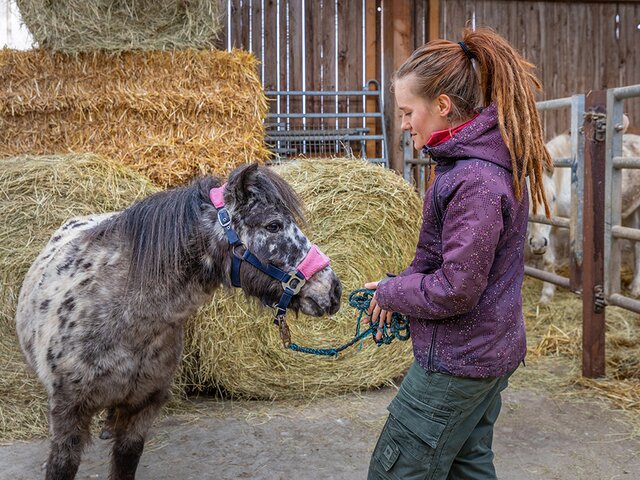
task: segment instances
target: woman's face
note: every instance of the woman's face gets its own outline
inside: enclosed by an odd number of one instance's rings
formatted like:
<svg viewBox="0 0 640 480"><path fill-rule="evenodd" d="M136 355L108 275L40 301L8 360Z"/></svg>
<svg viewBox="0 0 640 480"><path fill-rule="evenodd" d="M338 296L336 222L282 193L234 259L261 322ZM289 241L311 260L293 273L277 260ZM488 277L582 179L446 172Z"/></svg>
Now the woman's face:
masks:
<svg viewBox="0 0 640 480"><path fill-rule="evenodd" d="M402 114L401 129L409 131L413 140L415 149L419 150L426 144L432 133L449 128L449 124L447 120L447 115L450 110L450 99L445 95L441 95L434 100L429 100L416 94L414 87L414 76L408 75L395 81L395 97L398 108Z"/></svg>

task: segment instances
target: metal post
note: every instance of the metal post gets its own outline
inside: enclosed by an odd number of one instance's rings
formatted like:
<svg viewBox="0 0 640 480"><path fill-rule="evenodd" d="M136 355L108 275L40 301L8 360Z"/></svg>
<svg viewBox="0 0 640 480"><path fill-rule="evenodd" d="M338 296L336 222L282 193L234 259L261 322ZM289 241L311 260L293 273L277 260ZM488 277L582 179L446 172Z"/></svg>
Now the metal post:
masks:
<svg viewBox="0 0 640 480"><path fill-rule="evenodd" d="M605 372L605 317L604 294L604 247L605 185L606 91L591 91L585 98L584 132L585 143L584 158L584 189L583 232L584 246L583 269L583 347L582 372L585 377L592 378L603 376Z"/></svg>
<svg viewBox="0 0 640 480"><path fill-rule="evenodd" d="M571 100L571 193L570 236L570 257L569 261L570 273L570 290L574 292L582 292L583 241L583 205L582 201L584 189L584 137L581 131L581 127L584 120L585 95L572 95Z"/></svg>

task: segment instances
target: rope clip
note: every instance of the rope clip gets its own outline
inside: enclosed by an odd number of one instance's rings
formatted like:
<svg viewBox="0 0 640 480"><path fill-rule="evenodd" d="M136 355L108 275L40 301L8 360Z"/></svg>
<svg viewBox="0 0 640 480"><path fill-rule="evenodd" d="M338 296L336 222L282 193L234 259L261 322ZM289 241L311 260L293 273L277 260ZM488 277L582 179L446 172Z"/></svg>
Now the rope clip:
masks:
<svg viewBox="0 0 640 480"><path fill-rule="evenodd" d="M275 318L275 323L278 325L281 339L284 347L288 349L291 344L291 337L290 330L287 324L285 314L278 314Z"/></svg>

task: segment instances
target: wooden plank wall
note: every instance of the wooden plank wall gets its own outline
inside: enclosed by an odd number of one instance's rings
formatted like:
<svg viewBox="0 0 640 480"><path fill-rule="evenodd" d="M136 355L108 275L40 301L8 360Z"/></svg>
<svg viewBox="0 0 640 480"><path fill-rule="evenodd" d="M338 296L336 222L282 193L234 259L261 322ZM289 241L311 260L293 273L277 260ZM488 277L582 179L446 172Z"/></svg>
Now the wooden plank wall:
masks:
<svg viewBox="0 0 640 480"><path fill-rule="evenodd" d="M464 25L475 17L475 26L491 26L516 47L526 59L537 65L537 72L543 84L543 92L538 96L541 100L565 97L573 94L640 83L640 55L638 49L640 45L640 2L591 2L475 0L441 0L440 5L440 34L444 38L459 42ZM549 138L568 129L569 115L550 112L544 114L545 135ZM640 133L640 100L626 100L625 109L631 119L631 132Z"/></svg>

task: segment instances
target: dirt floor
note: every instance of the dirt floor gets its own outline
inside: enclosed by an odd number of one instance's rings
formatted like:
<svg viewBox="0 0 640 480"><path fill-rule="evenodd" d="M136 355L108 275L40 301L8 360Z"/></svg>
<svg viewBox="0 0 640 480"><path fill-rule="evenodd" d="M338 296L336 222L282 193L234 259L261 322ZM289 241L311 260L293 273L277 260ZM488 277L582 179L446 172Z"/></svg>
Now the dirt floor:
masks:
<svg viewBox="0 0 640 480"><path fill-rule="evenodd" d="M386 407L396 392L392 387L377 391L304 403L212 401L198 401L189 415L170 415L157 422L144 452L137 476L138 480L189 479L365 479L370 454L386 416ZM640 479L640 438L628 413L613 410L601 401L576 397L562 397L528 381L526 369L521 368L513 377L513 385L505 393L503 410L496 426L494 447L499 478L521 480ZM0 444L0 478L10 480L31 480L44 477L41 467L47 456L47 440ZM109 441L96 439L86 452L77 479L107 479Z"/></svg>

